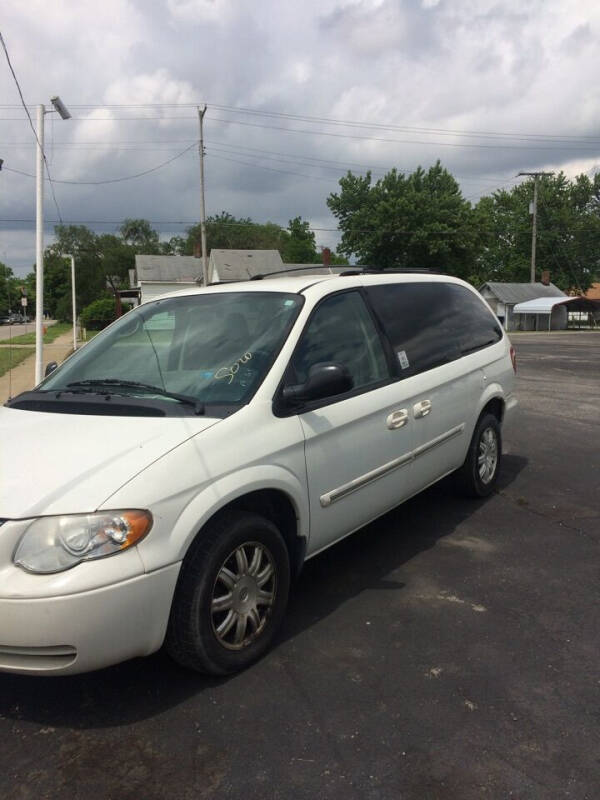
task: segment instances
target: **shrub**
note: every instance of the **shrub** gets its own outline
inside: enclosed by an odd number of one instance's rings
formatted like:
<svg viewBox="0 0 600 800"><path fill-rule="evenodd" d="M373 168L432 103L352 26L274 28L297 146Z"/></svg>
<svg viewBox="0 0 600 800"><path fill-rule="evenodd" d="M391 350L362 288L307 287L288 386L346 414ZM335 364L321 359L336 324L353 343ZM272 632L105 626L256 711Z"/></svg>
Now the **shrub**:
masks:
<svg viewBox="0 0 600 800"><path fill-rule="evenodd" d="M91 303L82 310L80 314L80 323L82 327L91 330L101 330L114 321L116 317L115 300L112 298L106 298L97 300Z"/></svg>
<svg viewBox="0 0 600 800"><path fill-rule="evenodd" d="M72 323L72 299L71 295L65 295L60 298L56 304L56 318L58 322L65 322Z"/></svg>

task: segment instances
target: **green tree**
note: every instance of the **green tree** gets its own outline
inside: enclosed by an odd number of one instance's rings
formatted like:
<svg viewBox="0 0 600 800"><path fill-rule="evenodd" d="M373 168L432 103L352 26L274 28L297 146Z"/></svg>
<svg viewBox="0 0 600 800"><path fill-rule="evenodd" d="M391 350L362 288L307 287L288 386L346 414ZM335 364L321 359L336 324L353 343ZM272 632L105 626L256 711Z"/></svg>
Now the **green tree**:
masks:
<svg viewBox="0 0 600 800"><path fill-rule="evenodd" d="M65 253L73 255L75 260L77 306L81 308L106 293L106 281L104 267L102 261L102 254L99 244L99 237L92 231L84 225L57 225L55 229L56 242L45 250L45 261L54 256L58 256L63 262L67 271L69 267L69 260L64 258ZM67 294L70 289L70 284L65 277L62 294Z"/></svg>
<svg viewBox="0 0 600 800"><path fill-rule="evenodd" d="M269 222L263 224L255 223L249 218L237 218L224 211L219 214L206 218L206 228L207 248L208 254L213 249L274 249L281 250L289 234L277 224ZM201 227L199 223L189 228L186 242L186 254L192 255L196 249L200 247L201 237Z"/></svg>
<svg viewBox="0 0 600 800"><path fill-rule="evenodd" d="M561 172L554 176L544 176L538 180L538 218L536 244L536 276L539 281L541 270L549 270L553 283L563 289L575 288L585 291L600 273L600 174L591 179L581 174L571 181ZM528 180L509 190L501 190L481 199L474 210L480 235L481 248L476 267L477 275L483 280L496 280L526 282L530 281L531 245L532 227L529 206L533 198L533 180Z"/></svg>
<svg viewBox="0 0 600 800"><path fill-rule="evenodd" d="M439 162L426 171L419 167L408 176L394 169L373 184L370 172L363 177L349 173L339 180L341 191L330 195L326 203L338 221L342 234L339 251L349 257L356 256L360 262L383 268L395 267L440 269L465 278L473 271L478 244L471 206L462 196L456 180Z"/></svg>
<svg viewBox="0 0 600 800"><path fill-rule="evenodd" d="M4 314L9 311L16 312L21 312L21 293L20 289L24 284L23 279L14 276L12 269L0 261L0 313Z"/></svg>
<svg viewBox="0 0 600 800"><path fill-rule="evenodd" d="M144 219L138 219L126 218L123 222L119 229L120 236L124 243L133 247L136 253L149 255L158 254L160 250L159 235L152 227L150 223Z"/></svg>
<svg viewBox="0 0 600 800"><path fill-rule="evenodd" d="M90 330L101 330L116 319L116 311L114 303L111 298L97 299L82 309L80 316L81 325Z"/></svg>
<svg viewBox="0 0 600 800"><path fill-rule="evenodd" d="M167 241L159 242L159 252L163 255L185 255L186 251L186 238L177 235L172 237Z"/></svg>
<svg viewBox="0 0 600 800"><path fill-rule="evenodd" d="M70 305L72 303L71 288L71 276L70 261L57 252L54 247L45 249L44 258L44 310L50 317L58 319L57 309L63 298L67 298Z"/></svg>
<svg viewBox="0 0 600 800"><path fill-rule="evenodd" d="M289 221L287 232L289 234L283 244L281 252L282 260L286 263L318 263L322 260L316 248L315 235L310 229L309 222L303 221L299 216Z"/></svg>
<svg viewBox="0 0 600 800"><path fill-rule="evenodd" d="M274 222L256 223L250 218L237 218L225 211L206 219L207 253L214 249L275 249L279 251L285 263L320 263L321 257L317 250L314 233L310 230L309 223L300 217L290 220L287 231ZM201 226L197 224L188 229L186 241L182 249L180 237L174 237L168 242L171 252L191 255L199 251L201 240ZM348 264L347 259L332 252L331 264Z"/></svg>

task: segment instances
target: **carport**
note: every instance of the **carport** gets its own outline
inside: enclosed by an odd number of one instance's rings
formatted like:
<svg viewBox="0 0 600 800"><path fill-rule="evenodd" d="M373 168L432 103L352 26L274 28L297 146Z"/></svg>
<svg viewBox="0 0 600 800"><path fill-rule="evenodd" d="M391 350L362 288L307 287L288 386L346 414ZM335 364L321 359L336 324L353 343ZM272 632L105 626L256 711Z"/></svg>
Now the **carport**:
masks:
<svg viewBox="0 0 600 800"><path fill-rule="evenodd" d="M588 313L590 321L590 327L594 325L600 317L600 301L579 296L575 297L542 297L516 304L513 309L513 313L525 315L522 330L528 330L527 315L535 316L535 330L557 330L566 329L568 325L568 315L573 312ZM542 327L540 317L547 316L547 322Z"/></svg>

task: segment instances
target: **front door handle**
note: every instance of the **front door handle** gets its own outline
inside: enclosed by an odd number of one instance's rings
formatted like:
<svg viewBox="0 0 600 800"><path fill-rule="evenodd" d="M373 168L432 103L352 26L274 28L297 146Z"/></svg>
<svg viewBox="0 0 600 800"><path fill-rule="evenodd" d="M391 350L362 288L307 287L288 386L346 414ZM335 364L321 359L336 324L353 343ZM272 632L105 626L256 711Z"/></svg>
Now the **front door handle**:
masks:
<svg viewBox="0 0 600 800"><path fill-rule="evenodd" d="M388 429L393 430L400 428L406 424L408 420L408 413L407 409L400 409L389 414L386 420L386 422Z"/></svg>
<svg viewBox="0 0 600 800"><path fill-rule="evenodd" d="M431 400L423 400L413 406L413 410L415 418L421 418L426 416L430 413L431 409Z"/></svg>

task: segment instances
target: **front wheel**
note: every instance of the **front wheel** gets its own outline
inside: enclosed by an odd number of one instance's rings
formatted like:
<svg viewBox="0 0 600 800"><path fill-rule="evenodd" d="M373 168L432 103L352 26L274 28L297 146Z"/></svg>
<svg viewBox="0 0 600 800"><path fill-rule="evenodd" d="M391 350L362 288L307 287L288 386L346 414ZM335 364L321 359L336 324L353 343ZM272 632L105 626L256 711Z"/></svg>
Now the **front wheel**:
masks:
<svg viewBox="0 0 600 800"><path fill-rule="evenodd" d="M285 543L275 524L251 512L228 511L221 514L210 523L194 543L183 562L174 598L166 641L167 652L181 665L205 673L221 675L239 671L258 659L269 647L284 615L289 591L290 577L289 554Z"/></svg>
<svg viewBox="0 0 600 800"><path fill-rule="evenodd" d="M493 414L487 413L481 416L476 426L464 464L457 474L459 485L462 491L470 497L485 497L492 493L497 481L502 453L500 425L497 418Z"/></svg>

